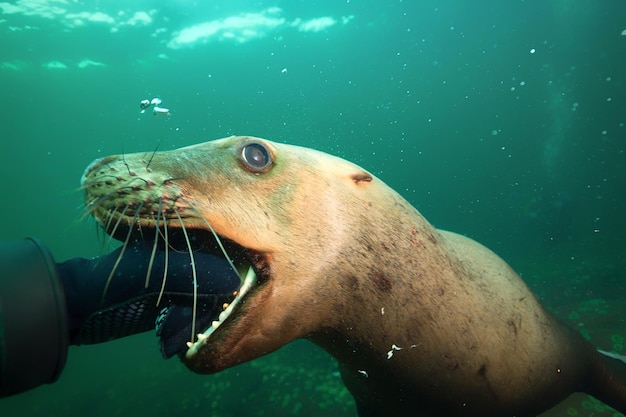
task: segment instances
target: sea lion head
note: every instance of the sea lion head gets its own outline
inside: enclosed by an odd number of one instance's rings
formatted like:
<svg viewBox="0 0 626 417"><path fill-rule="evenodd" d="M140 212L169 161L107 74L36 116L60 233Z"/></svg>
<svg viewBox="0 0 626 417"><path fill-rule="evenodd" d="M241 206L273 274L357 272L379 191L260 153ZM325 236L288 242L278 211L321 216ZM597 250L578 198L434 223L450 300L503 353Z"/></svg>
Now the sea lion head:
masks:
<svg viewBox="0 0 626 417"><path fill-rule="evenodd" d="M271 352L297 338L310 337L337 327L350 303L345 293L359 291L360 268L368 268L364 261L372 250L370 238L372 226L389 220L374 214L368 216L368 207L381 194L370 192L378 180L358 166L341 159L313 150L245 136L227 138L165 152L104 157L91 163L83 177L87 208L111 235L123 241L130 236L157 236L165 231L173 242L183 228L192 235L191 240L211 240L211 227L227 247L229 254L245 276L248 264L252 269L239 294L211 328L198 337L184 356L184 361L192 370L203 373L213 373ZM390 282L372 266L372 282L383 293L390 290Z"/></svg>

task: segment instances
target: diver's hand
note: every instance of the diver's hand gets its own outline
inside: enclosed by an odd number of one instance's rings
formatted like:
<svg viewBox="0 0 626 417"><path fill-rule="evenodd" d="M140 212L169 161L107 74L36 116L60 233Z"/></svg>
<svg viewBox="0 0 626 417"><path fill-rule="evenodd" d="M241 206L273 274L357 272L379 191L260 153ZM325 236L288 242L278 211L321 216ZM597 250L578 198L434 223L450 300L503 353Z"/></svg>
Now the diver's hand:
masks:
<svg viewBox="0 0 626 417"><path fill-rule="evenodd" d="M70 340L72 344L87 344L103 342L153 329L157 320L157 334L160 338L161 351L166 358L186 350L185 343L192 339L192 318L194 314L194 276L189 253L170 250L167 254L161 250L156 252L151 265L152 245L136 241L124 249L120 248L105 256L91 259L75 258L58 265L66 297L70 322ZM197 286L195 314L196 318L195 331L201 331L221 312L223 303L228 302L240 283L239 277L224 258L200 252L194 252L194 260Z"/></svg>

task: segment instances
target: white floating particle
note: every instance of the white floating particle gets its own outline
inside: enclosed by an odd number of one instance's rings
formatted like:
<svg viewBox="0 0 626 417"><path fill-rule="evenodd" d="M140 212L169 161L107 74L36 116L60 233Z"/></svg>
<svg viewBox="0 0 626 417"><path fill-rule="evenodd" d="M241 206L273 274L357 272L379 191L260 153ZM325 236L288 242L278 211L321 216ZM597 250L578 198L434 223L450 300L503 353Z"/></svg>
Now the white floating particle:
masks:
<svg viewBox="0 0 626 417"><path fill-rule="evenodd" d="M535 50L537 49L533 48L531 50L530 48L530 53L533 54L537 51Z"/></svg>
<svg viewBox="0 0 626 417"><path fill-rule="evenodd" d="M163 108L158 106L154 106L153 111L153 115L157 116L161 116L166 117L170 116L171 114L170 110L167 108Z"/></svg>
<svg viewBox="0 0 626 417"><path fill-rule="evenodd" d="M392 349L387 352L387 359L389 360L393 355L395 350L399 350L403 349L394 344L392 344L391 348Z"/></svg>

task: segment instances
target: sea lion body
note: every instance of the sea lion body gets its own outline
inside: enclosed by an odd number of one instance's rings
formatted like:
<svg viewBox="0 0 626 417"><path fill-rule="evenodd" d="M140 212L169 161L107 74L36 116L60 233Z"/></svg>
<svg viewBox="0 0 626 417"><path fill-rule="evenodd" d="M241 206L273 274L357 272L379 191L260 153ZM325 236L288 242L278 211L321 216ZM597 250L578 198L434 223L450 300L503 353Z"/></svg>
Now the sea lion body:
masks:
<svg viewBox="0 0 626 417"><path fill-rule="evenodd" d="M297 338L307 338L324 348L339 361L343 381L354 396L360 416L532 416L551 407L575 391L586 391L622 411L626 410L625 366L619 361L599 355L585 340L547 312L520 278L505 262L485 247L461 235L434 229L416 209L381 181L352 163L317 151L249 137L233 137L152 155L148 164L146 154L107 157L94 162L85 172L83 183L87 191L87 208L111 231L112 218L125 218L132 228L154 226L160 216L169 219L168 228L180 227L173 215L177 212L186 229L207 229L207 221L218 235L244 248L259 277L258 281L214 332L193 344L185 356L184 362L195 372L214 373L271 352Z"/></svg>

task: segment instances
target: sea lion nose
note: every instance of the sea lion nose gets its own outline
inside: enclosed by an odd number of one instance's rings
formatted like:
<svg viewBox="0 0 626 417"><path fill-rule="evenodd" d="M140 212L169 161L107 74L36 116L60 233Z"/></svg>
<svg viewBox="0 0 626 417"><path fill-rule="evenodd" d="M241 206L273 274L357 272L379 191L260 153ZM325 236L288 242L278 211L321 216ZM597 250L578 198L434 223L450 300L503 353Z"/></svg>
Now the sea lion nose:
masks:
<svg viewBox="0 0 626 417"><path fill-rule="evenodd" d="M96 159L89 164L83 173L81 177L81 186L85 186L88 179L94 172L98 170L102 167L117 159L117 156L109 156L105 157Z"/></svg>

